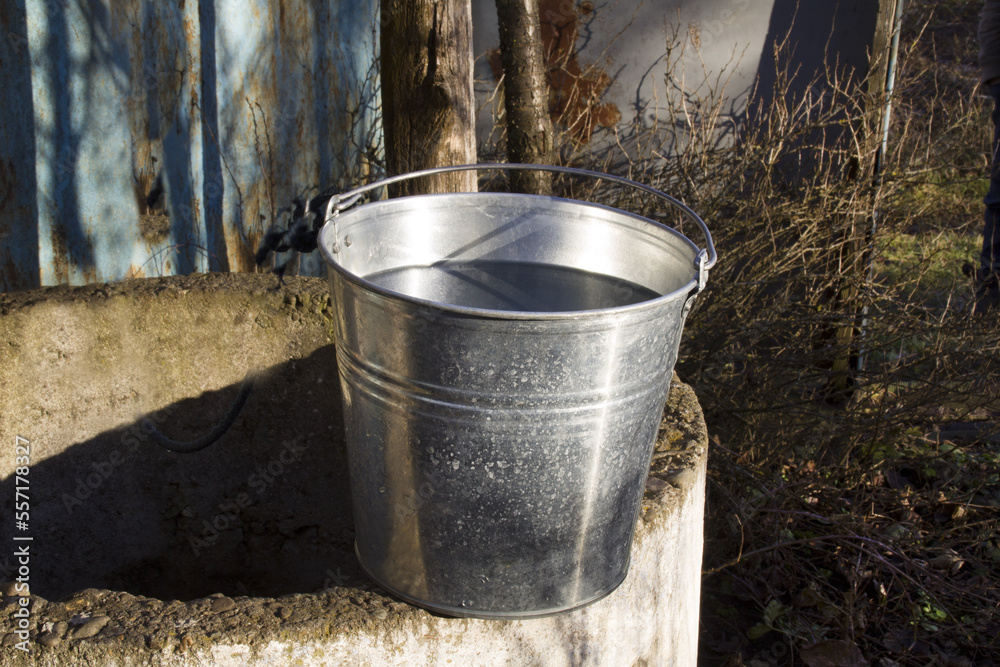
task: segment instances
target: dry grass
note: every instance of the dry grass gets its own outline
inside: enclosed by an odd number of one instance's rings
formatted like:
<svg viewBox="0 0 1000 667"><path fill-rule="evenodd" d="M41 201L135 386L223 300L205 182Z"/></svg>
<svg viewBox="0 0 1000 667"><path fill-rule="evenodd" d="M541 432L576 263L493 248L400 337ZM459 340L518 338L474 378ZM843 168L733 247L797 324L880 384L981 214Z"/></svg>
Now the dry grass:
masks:
<svg viewBox="0 0 1000 667"><path fill-rule="evenodd" d="M883 101L832 68L818 83L828 94L779 101L765 108L760 123L746 125L738 143L720 141L722 80L708 97L681 92L659 126L619 135L607 151L582 153L572 141L565 141L562 162L614 171L675 194L712 222L721 260L686 328L678 373L698 391L712 435L701 655L705 664L856 664L859 655L878 665L999 665L1000 545L996 530L1000 516L1000 346L995 319L969 317L971 285L960 268L976 254L990 129L987 101L977 94L974 38L979 2L910 0L902 35L890 150L880 157L877 126ZM875 159L881 159L882 179L874 178ZM618 193L607 190L597 193L606 203Z"/></svg>

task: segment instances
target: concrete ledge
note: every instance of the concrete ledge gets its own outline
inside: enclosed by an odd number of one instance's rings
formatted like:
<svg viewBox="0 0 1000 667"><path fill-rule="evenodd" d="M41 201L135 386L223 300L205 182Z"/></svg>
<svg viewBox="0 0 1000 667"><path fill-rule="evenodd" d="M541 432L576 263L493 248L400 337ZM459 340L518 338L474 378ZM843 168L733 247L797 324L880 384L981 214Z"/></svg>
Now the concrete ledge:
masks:
<svg viewBox="0 0 1000 667"><path fill-rule="evenodd" d="M296 278L279 287L273 275L211 274L0 294L0 452L0 494L13 500L16 486L15 436L30 440L30 522L17 543L11 516L1 522L0 580L11 582L18 575L11 545L29 544L28 655L17 648L19 599L12 583L2 586L0 660L3 664L182 665L433 665L437 664L692 665L696 662L707 436L701 411L691 389L674 378L634 540L630 573L619 589L591 606L548 618L508 621L442 618L393 599L364 578L352 553L353 531L336 366L330 334L332 310L324 280ZM258 372L255 388L241 417L218 443L197 454L180 455L160 450L142 428L146 418L176 440L206 433L226 410L246 372Z"/></svg>

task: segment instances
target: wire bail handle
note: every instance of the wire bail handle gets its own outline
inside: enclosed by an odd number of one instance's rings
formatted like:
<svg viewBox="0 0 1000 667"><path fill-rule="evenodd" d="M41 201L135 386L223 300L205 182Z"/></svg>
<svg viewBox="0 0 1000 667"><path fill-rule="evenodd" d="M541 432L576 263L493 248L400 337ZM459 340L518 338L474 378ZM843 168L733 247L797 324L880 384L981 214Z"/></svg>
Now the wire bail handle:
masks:
<svg viewBox="0 0 1000 667"><path fill-rule="evenodd" d="M336 219L340 212L354 205L365 194L373 190L407 180L432 175L469 170L534 170L568 174L615 182L645 192L665 201L679 210L699 227L706 240L706 248L700 248L695 261L695 267L698 272L698 284L694 296L706 288L708 271L716 264L718 258L711 233L704 221L694 211L677 199L654 188L623 177L582 169L549 165L485 163L448 166L421 170L386 178L331 197L326 205L324 223L332 221L336 224ZM339 254L339 234L335 232L336 240L332 251Z"/></svg>

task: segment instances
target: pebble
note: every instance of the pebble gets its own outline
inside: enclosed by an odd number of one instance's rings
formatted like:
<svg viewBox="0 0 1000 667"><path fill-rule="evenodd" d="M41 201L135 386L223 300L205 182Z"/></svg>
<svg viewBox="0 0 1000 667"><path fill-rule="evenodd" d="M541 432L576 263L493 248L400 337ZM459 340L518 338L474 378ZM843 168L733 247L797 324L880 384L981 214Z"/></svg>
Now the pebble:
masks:
<svg viewBox="0 0 1000 667"><path fill-rule="evenodd" d="M60 636L53 632L47 632L38 637L38 643L47 647L55 647L63 640Z"/></svg>
<svg viewBox="0 0 1000 667"><path fill-rule="evenodd" d="M19 582L8 582L3 584L0 590L4 597L23 596L29 595L26 590L26 586L18 590Z"/></svg>
<svg viewBox="0 0 1000 667"><path fill-rule="evenodd" d="M235 603L231 598L223 596L214 599L211 604L211 611L217 613L230 610L236 607Z"/></svg>
<svg viewBox="0 0 1000 667"><path fill-rule="evenodd" d="M68 611L74 611L91 605L91 601L86 595L80 595L71 599L65 603L65 606Z"/></svg>
<svg viewBox="0 0 1000 667"><path fill-rule="evenodd" d="M104 629L104 636L112 637L116 637L124 634L125 630L122 626L114 623L112 623L107 625Z"/></svg>
<svg viewBox="0 0 1000 667"><path fill-rule="evenodd" d="M19 636L13 633L11 633L4 636L2 640L0 640L0 645L5 646L12 646L19 642Z"/></svg>
<svg viewBox="0 0 1000 667"><path fill-rule="evenodd" d="M670 484L654 476L649 476L647 479L645 489L654 492L660 492L670 487Z"/></svg>
<svg viewBox="0 0 1000 667"><path fill-rule="evenodd" d="M697 480L697 473L691 469L685 469L667 478L667 481L679 489L683 490L692 488Z"/></svg>
<svg viewBox="0 0 1000 667"><path fill-rule="evenodd" d="M379 619L382 620L386 619L388 615L387 611L384 609L378 609L373 612L374 616Z"/></svg>
<svg viewBox="0 0 1000 667"><path fill-rule="evenodd" d="M81 639L93 637L104 628L111 619L107 616L95 616L74 631L72 639Z"/></svg>
<svg viewBox="0 0 1000 667"><path fill-rule="evenodd" d="M68 631L69 627L68 623L64 621L58 621L52 626L51 632L57 634L61 638L65 637Z"/></svg>

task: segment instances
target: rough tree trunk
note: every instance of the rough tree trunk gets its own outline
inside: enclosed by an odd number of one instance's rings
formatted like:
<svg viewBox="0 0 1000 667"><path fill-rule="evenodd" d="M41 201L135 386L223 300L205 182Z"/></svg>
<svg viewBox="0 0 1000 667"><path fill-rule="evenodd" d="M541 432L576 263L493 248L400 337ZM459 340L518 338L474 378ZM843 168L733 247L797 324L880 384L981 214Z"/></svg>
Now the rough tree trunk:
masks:
<svg viewBox="0 0 1000 667"><path fill-rule="evenodd" d="M550 164L553 147L553 132L549 113L546 60L543 52L537 0L496 0L499 28L501 59L504 75L504 92L507 135L507 152L509 161L513 163ZM512 175L512 188L518 191L539 194L551 194L551 172L517 172Z"/></svg>
<svg viewBox="0 0 1000 667"><path fill-rule="evenodd" d="M472 49L471 0L383 0L381 16L381 79L387 168L390 175L433 167L476 162L476 150L472 72L473 54ZM476 171L442 175L402 183L393 194L398 195L440 192L476 191Z"/></svg>

